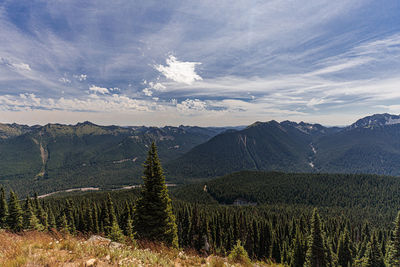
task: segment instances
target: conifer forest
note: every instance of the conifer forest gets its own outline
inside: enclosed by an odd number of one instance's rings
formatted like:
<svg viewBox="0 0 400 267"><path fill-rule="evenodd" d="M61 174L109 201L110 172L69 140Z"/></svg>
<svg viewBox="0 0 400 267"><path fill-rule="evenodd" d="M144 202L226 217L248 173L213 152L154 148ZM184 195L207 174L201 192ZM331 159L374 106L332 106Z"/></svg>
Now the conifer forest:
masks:
<svg viewBox="0 0 400 267"><path fill-rule="evenodd" d="M160 242L171 247L194 250L201 255L228 255L237 245L242 246L251 259L279 263L289 266L398 266L400 262L400 213L396 215L395 208L380 212L384 215L377 219L374 212L380 209L378 202L368 212L360 206L350 202L340 207L328 204L318 207L288 199L275 203L268 201L257 205L251 204L234 205L217 203L215 194L214 201L207 201L201 196L207 189L197 190L201 185L187 185L185 190L191 189L192 193L184 199L180 198L181 193L178 188L168 192L162 167L158 158L156 146L153 142L144 165L143 188L118 191L85 193L50 197L41 200L37 195L21 200L12 190L7 194L2 187L0 191L0 227L16 233L29 230L46 231L57 231L74 235L84 235L99 234L118 242L138 242L145 241ZM208 182L209 189L218 187L223 181L218 180ZM225 194L234 193L234 188L226 184ZM336 198L341 199L345 197L346 192L338 191ZM274 175L280 177L281 173L251 174L253 175ZM289 178L296 175L284 174ZM239 177L250 173L243 172ZM258 200L255 194L252 199Z"/></svg>

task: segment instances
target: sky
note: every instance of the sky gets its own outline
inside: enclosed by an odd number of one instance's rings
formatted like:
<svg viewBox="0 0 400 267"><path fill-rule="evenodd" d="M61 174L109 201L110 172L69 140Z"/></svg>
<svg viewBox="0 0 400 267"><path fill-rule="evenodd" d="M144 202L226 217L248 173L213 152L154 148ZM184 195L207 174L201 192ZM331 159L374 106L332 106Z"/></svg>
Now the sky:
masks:
<svg viewBox="0 0 400 267"><path fill-rule="evenodd" d="M326 125L348 125L362 117L376 113L400 114L400 9L400 0L369 1L365 0L329 0L206 1L139 1L17 0L2 0L0 4L0 122L30 124L62 123L71 124L88 120L101 125L150 125L154 126L175 125L222 126L248 125L256 121L282 120L301 121Z"/></svg>

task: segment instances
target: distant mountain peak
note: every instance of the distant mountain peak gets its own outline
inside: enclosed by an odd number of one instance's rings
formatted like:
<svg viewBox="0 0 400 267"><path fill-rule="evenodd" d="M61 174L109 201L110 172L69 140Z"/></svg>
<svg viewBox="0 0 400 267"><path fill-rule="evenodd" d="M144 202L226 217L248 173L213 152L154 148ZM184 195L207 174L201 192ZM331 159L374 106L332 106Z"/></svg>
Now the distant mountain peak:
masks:
<svg viewBox="0 0 400 267"><path fill-rule="evenodd" d="M387 125L400 124L400 116L386 113L382 113L384 114L376 114L369 116L363 118L358 120L354 123L348 127L348 129L363 128L372 128L385 126Z"/></svg>
<svg viewBox="0 0 400 267"><path fill-rule="evenodd" d="M85 122L80 122L75 125L78 126L83 126L88 125L93 126L97 126L97 125L89 121L83 121Z"/></svg>

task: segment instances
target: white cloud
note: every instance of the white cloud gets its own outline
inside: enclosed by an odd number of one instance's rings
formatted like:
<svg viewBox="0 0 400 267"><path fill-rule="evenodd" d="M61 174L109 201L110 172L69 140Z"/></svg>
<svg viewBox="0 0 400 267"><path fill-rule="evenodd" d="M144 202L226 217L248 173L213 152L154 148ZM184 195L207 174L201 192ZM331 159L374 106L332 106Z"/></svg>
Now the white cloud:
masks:
<svg viewBox="0 0 400 267"><path fill-rule="evenodd" d="M17 69L23 71L31 71L31 69L29 65L30 64L22 63L11 63L12 66Z"/></svg>
<svg viewBox="0 0 400 267"><path fill-rule="evenodd" d="M154 67L167 78L179 83L190 84L197 80L202 80L202 78L195 72L196 65L202 64L199 62L185 62L177 60L174 56L170 55L166 60L166 66L162 65L155 65Z"/></svg>
<svg viewBox="0 0 400 267"><path fill-rule="evenodd" d="M81 111L92 112L115 112L144 111L163 109L153 102L134 99L124 95L119 95L115 94L111 95L104 95L100 96L92 94L85 98L67 98L63 97L57 98L41 98L32 93L25 93L17 96L7 95L0 95L0 111L6 111L10 110L15 111L21 111L42 109L49 110Z"/></svg>
<svg viewBox="0 0 400 267"><path fill-rule="evenodd" d="M22 62L18 62L5 58L0 58L0 60L1 64L9 67L15 70L20 71L30 71L32 70L29 64L28 64Z"/></svg>
<svg viewBox="0 0 400 267"><path fill-rule="evenodd" d="M80 81L85 81L87 79L87 75L85 74L82 74L78 75L73 75L74 78Z"/></svg>
<svg viewBox="0 0 400 267"><path fill-rule="evenodd" d="M145 95L150 97L151 95L152 97L153 92L148 88L143 89L142 91Z"/></svg>
<svg viewBox="0 0 400 267"><path fill-rule="evenodd" d="M309 100L306 105L311 108L316 110L318 109L314 106L320 105L326 103L326 100L321 98L320 99L316 98L313 98Z"/></svg>
<svg viewBox="0 0 400 267"><path fill-rule="evenodd" d="M65 83L71 83L71 80L67 79L69 78L63 77L59 79L60 82Z"/></svg>
<svg viewBox="0 0 400 267"><path fill-rule="evenodd" d="M330 74L332 73L341 71L356 67L370 62L374 59L373 58L367 57L365 58L347 59L343 59L342 62L336 62L332 65L323 68L319 70L308 73L308 75L317 75Z"/></svg>
<svg viewBox="0 0 400 267"><path fill-rule="evenodd" d="M150 82L149 84L151 88L157 91L162 91L166 89L166 88L163 84L159 83Z"/></svg>
<svg viewBox="0 0 400 267"><path fill-rule="evenodd" d="M145 85L148 84L149 86L141 91L147 96L152 96L153 94L153 90L156 91L163 91L167 88L162 84L157 82L149 82L149 84L146 80L142 83Z"/></svg>
<svg viewBox="0 0 400 267"><path fill-rule="evenodd" d="M92 92L101 94L105 95L103 94L108 94L109 92L110 91L106 88L100 87L93 85L91 85L89 89Z"/></svg>
<svg viewBox="0 0 400 267"><path fill-rule="evenodd" d="M207 105L205 101L202 101L198 99L187 99L176 105L177 109L182 112L189 111L202 111L206 110Z"/></svg>

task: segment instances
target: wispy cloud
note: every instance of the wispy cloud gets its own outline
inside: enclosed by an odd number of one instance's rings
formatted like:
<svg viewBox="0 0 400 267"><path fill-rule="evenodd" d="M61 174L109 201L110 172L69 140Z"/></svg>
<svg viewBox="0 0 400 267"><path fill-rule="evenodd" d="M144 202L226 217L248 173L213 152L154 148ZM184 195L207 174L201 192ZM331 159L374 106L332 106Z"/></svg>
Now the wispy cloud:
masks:
<svg viewBox="0 0 400 267"><path fill-rule="evenodd" d="M312 0L305 3L289 1L220 1L191 1L183 2L171 1L163 5L153 2L143 3L99 1L95 4L73 0L59 2L45 1L25 5L14 1L4 1L0 6L0 93L3 116L13 116L23 123L24 116L17 117L26 109L37 112L52 111L63 111L73 118L78 118L71 113L78 111L89 119L94 117L93 113L102 113L102 117L117 124L124 118L125 122L136 112L155 112L163 110L159 116L140 115L147 124L168 122L172 124L245 124L257 120L288 118L300 120L321 119L320 123L346 123L356 115L394 109L400 98L399 88L400 54L399 7L395 0L387 1L384 5L368 0L345 1ZM20 5L24 6L24 16L19 15ZM57 115L64 121L66 116ZM125 108L117 109L118 104Z"/></svg>

